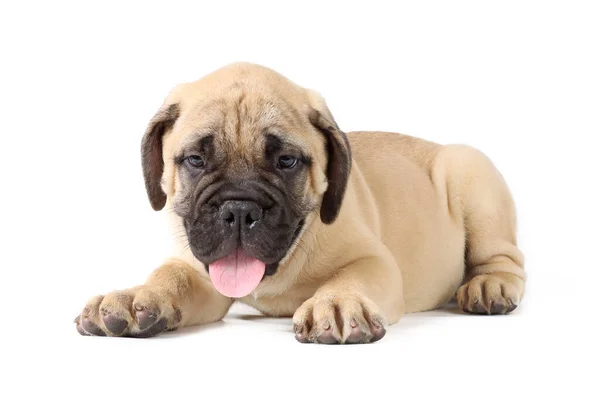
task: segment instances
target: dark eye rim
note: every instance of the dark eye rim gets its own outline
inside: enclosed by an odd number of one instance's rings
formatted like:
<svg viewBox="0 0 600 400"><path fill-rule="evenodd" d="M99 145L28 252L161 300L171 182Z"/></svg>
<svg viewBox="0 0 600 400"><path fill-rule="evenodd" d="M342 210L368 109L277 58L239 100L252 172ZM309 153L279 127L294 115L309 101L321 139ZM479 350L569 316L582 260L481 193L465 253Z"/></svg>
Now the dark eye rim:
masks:
<svg viewBox="0 0 600 400"><path fill-rule="evenodd" d="M291 155L283 155L278 158L277 163L277 167L280 169L290 169L294 168L298 165L299 161L300 160L296 157ZM291 161L291 163L283 162L282 164L282 159L287 159L287 161Z"/></svg>
<svg viewBox="0 0 600 400"><path fill-rule="evenodd" d="M201 156L195 155L189 155L191 156L187 156L184 160L187 164L194 168L201 168L205 165L204 161Z"/></svg>

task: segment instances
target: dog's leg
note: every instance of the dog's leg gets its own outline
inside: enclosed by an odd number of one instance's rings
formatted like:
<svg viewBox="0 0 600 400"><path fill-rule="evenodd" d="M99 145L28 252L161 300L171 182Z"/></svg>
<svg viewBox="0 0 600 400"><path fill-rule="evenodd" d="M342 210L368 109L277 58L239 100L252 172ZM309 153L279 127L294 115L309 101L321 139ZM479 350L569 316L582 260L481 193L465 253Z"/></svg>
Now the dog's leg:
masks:
<svg viewBox="0 0 600 400"><path fill-rule="evenodd" d="M386 323L396 323L404 313L401 272L388 250L384 247L376 256L362 258L349 264L317 290L313 297L304 302L293 315L294 329L297 341L329 344L340 343L364 343L375 342L384 336Z"/></svg>
<svg viewBox="0 0 600 400"><path fill-rule="evenodd" d="M523 267L523 256L516 243L516 220L515 209L511 195L503 178L488 158L480 152L470 147L454 145L444 147L435 158L433 169L433 182L444 182L446 186L447 202L451 215L459 223L463 223L466 235L466 259L465 284L460 287L457 293L457 300L460 308L467 312L477 314L503 314L513 311L518 305L523 295L525 275Z"/></svg>
<svg viewBox="0 0 600 400"><path fill-rule="evenodd" d="M125 290L112 292L105 296L96 296L91 299L80 315L76 319L77 330L83 335L141 337L151 337L167 330L173 330L182 326L207 323L219 320L225 315L232 304L232 300L219 294L212 286L208 279L202 277L199 272L184 262L176 259L170 259L152 273L144 285Z"/></svg>

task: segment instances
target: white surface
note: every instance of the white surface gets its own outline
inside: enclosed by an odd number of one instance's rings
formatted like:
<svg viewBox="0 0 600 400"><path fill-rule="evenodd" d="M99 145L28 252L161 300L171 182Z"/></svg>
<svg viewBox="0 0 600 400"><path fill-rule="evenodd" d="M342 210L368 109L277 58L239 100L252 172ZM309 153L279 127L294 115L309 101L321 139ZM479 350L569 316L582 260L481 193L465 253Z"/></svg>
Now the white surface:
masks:
<svg viewBox="0 0 600 400"><path fill-rule="evenodd" d="M597 285L599 274L598 138L600 134L599 9L594 2L415 2L394 7L373 0L358 6L305 1L296 4L210 1L185 5L166 1L159 7L144 3L8 3L0 9L2 142L0 162L2 178L1 215L1 399L36 398L204 398L380 398L530 398L553 395L577 399L598 398ZM167 254L169 239L162 216L151 211L144 191L139 158L139 143L146 124L172 85L198 77L237 59L268 65L303 85L322 92L343 130L377 129L403 132L445 143L468 143L486 152L500 168L514 193L520 218L520 243L526 255L529 280L526 301L512 316L476 318L445 310L409 316L389 330L385 339L375 345L334 347L296 344L289 321L230 315L224 323L187 329L150 340L113 339L80 337L71 322L91 295L141 283ZM235 313L246 315L248 310L235 307Z"/></svg>

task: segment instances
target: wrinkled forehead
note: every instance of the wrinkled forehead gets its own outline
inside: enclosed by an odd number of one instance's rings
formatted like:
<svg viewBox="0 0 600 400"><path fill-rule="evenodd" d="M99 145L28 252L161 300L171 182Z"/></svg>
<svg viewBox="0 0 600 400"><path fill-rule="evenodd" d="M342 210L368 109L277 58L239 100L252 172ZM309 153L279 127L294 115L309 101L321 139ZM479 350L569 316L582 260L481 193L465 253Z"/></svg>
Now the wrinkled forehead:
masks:
<svg viewBox="0 0 600 400"><path fill-rule="evenodd" d="M185 101L179 119L174 128L180 137L179 144L179 149L192 145L208 135L212 135L216 141L230 148L237 148L241 153L245 149L250 149L258 145L268 136L286 137L288 141L299 147L307 147L304 143L302 136L303 127L306 123L306 117L302 111L303 103L288 100L281 94L269 88L260 87L258 88L247 85L235 84L221 90L215 90L209 95L197 95L195 99Z"/></svg>

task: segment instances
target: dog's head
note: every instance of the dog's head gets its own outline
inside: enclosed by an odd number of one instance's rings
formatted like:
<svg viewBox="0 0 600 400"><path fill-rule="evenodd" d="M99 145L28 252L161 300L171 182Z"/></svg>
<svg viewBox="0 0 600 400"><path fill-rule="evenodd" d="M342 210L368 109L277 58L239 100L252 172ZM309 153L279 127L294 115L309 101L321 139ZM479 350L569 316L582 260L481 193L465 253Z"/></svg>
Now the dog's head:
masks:
<svg viewBox="0 0 600 400"><path fill-rule="evenodd" d="M151 121L142 141L142 161L146 187L151 205L156 210L162 209L168 201L174 212L182 219L192 253L208 268L217 289L232 297L240 297L252 291L264 276L274 273L279 262L291 252L309 214L317 211L322 222L329 224L334 222L340 210L351 167L351 154L346 136L338 128L324 101L314 92L301 88L270 69L250 64L234 64L214 72L198 81L178 86L169 94L163 106Z"/></svg>

